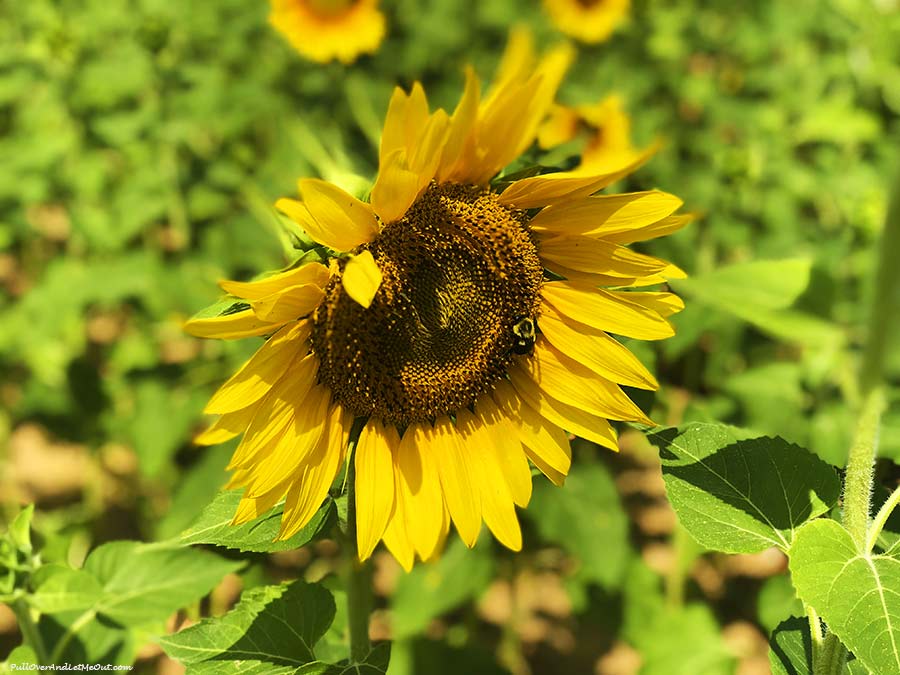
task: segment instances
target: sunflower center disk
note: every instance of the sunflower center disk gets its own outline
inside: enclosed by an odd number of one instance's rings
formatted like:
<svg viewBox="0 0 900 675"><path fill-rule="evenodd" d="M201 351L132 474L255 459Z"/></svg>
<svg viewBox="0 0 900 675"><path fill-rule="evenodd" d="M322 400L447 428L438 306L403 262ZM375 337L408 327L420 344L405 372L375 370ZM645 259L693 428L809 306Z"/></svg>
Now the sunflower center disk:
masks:
<svg viewBox="0 0 900 675"><path fill-rule="evenodd" d="M320 360L319 380L330 388L335 398L356 415L370 415L399 426L443 415L469 405L505 373L512 359L516 336L512 328L524 317L536 317L543 270L523 212L501 207L495 194L478 187L448 184L431 186L399 221L386 226L377 238L367 245L383 274L383 282L370 308L363 308L345 293L338 274L333 277L326 290L326 299L315 312L312 345Z"/></svg>

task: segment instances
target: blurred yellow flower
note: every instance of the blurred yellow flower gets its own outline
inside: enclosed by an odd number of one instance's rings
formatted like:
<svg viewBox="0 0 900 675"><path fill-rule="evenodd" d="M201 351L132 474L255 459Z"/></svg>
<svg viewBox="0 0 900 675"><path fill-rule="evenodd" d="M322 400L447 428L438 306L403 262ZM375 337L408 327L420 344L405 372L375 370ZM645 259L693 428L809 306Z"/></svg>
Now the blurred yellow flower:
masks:
<svg viewBox="0 0 900 675"><path fill-rule="evenodd" d="M609 170L629 164L649 150L634 148L631 137L631 121L624 109L622 99L617 95L611 95L597 103L571 107L555 104L539 129L538 142L542 148L548 149L573 140L582 133L587 132L588 138L582 150L578 170L591 172Z"/></svg>
<svg viewBox="0 0 900 675"><path fill-rule="evenodd" d="M378 8L378 0L270 0L271 8L269 19L272 26L284 35L298 52L312 60L324 63L337 59L346 64L352 63L360 54L375 52L380 45L385 33L385 18Z"/></svg>
<svg viewBox="0 0 900 675"><path fill-rule="evenodd" d="M251 282L222 281L223 290L242 301L220 316L190 320L186 328L196 336L226 339L268 335L265 345L210 399L205 411L221 417L196 440L211 445L244 433L229 467L235 472L229 487L245 489L234 523L250 521L285 499L280 538L288 538L309 521L331 489L357 433L353 462L358 556L367 559L381 539L405 569L440 553L452 522L467 546L474 546L483 522L503 545L519 550L523 540L515 508L527 506L533 489L529 461L558 486L563 483L571 462L568 432L616 451L617 439L609 419L652 423L619 386L657 389L653 375L611 334L650 340L667 338L675 332L667 318L684 307L672 293L632 289L654 285L684 274L666 261L632 251L626 245L672 232L686 223L678 197L656 191L592 197L648 159L648 152L611 171L550 173L516 180L500 191L490 180L534 143L573 55L569 47L556 48L538 60L527 33L515 32L491 88L483 95L475 72L467 70L464 93L452 114L430 108L421 84L393 92L382 134L378 175L367 203L320 179L299 180L300 200L279 199L277 208L301 225L329 256L329 264L309 263Z"/></svg>
<svg viewBox="0 0 900 675"><path fill-rule="evenodd" d="M544 7L556 27L562 32L580 41L591 44L599 43L607 39L628 13L630 0L544 0Z"/></svg>

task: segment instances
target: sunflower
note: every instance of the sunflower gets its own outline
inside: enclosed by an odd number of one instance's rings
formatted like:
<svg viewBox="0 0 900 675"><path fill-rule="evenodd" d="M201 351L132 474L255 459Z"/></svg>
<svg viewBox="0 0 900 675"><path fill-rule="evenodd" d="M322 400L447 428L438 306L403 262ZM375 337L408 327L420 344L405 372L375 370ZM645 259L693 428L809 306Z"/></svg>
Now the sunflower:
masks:
<svg viewBox="0 0 900 675"><path fill-rule="evenodd" d="M631 120L625 111L621 97L613 94L596 103L570 107L554 104L538 131L538 143L542 148L549 149L574 139L583 131L587 131L589 137L582 150L578 171L597 172L631 163L647 151L635 148L631 138Z"/></svg>
<svg viewBox="0 0 900 675"><path fill-rule="evenodd" d="M544 0L544 7L556 27L562 32L580 41L591 44L603 42L625 18L629 10L630 0Z"/></svg>
<svg viewBox="0 0 900 675"><path fill-rule="evenodd" d="M346 64L352 63L360 54L375 52L385 35L385 18L378 8L378 0L270 0L271 10L269 21L274 28L283 34L297 51L311 60L324 63L337 59Z"/></svg>
<svg viewBox="0 0 900 675"><path fill-rule="evenodd" d="M189 320L186 328L196 336L226 339L269 336L254 356L214 394L204 411L221 416L196 441L211 445L244 434L229 467L235 472L228 487L245 489L233 522L243 524L285 500L279 538L289 538L315 514L341 471L351 443L359 559L369 558L380 539L407 570L417 557L427 561L440 551L452 523L467 546L474 546L483 522L499 541L515 551L523 544L515 507L526 507L533 487L529 462L560 486L570 467L569 432L616 451L616 435L608 420L653 424L619 387L658 388L653 375L611 334L654 341L674 334L668 317L684 306L672 293L642 289L683 273L665 261L629 250L626 244L667 234L685 224L678 197L656 191L593 197L596 192L634 170L648 155L604 173L562 172L491 180L533 142L571 59L571 50L561 46L537 60L527 33L513 33L493 85L483 97L477 77L469 68L463 94L453 113L431 111L421 85L392 93L381 141L379 171L367 202L325 181L300 179L300 200L280 199L275 206L304 228L327 264L308 262L251 282L223 281L219 285L234 298L226 314Z"/></svg>

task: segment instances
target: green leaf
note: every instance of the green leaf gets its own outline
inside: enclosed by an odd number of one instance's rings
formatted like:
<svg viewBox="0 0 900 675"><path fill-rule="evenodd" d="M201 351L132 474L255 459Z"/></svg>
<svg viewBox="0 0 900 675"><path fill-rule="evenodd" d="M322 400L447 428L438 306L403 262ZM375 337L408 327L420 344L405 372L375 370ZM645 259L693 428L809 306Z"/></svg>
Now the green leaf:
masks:
<svg viewBox="0 0 900 675"><path fill-rule="evenodd" d="M788 310L808 286L810 278L811 260L803 258L791 258L780 260L763 260L724 266L706 274L671 281L673 288L699 302L738 317L777 337L792 341L813 344L832 344L842 339L842 334L836 327L815 317L796 310Z"/></svg>
<svg viewBox="0 0 900 675"><path fill-rule="evenodd" d="M789 554L792 579L801 599L816 609L821 617L861 663L877 675L900 673L900 592L900 559L883 555L863 554L857 550L848 532L838 522L822 519L810 523L799 529Z"/></svg>
<svg viewBox="0 0 900 675"><path fill-rule="evenodd" d="M681 430L669 429L652 434L651 439L659 445L667 494L683 525L699 543L712 549L732 553L754 553L774 545L786 551L791 545L796 528L808 520L829 511L836 503L840 492L840 483L834 468L807 451L780 438L763 438L747 439L748 432L724 425L710 424L691 424Z"/></svg>
<svg viewBox="0 0 900 675"><path fill-rule="evenodd" d="M7 536L8 539L15 549L26 555L32 553L31 530L31 523L34 511L34 504L29 504L19 511L9 526Z"/></svg>
<svg viewBox="0 0 900 675"><path fill-rule="evenodd" d="M94 575L102 586L103 591L95 607L99 613L119 623L130 625L165 619L173 612L203 597L216 586L225 574L236 571L244 563L229 561L208 552L164 545L119 541L103 545L91 553L85 562L84 571Z"/></svg>
<svg viewBox="0 0 900 675"><path fill-rule="evenodd" d="M596 583L606 588L613 588L620 582L626 567L630 551L628 540L628 520L620 502L618 492L608 470L599 463L573 465L564 489L560 489L545 481L536 482L531 503L526 515L536 524L538 532L544 541L558 543L577 560L579 567L577 574L578 578Z"/></svg>
<svg viewBox="0 0 900 675"><path fill-rule="evenodd" d="M812 675L812 643L807 619L794 616L780 623L772 633L770 640L769 661L773 675Z"/></svg>
<svg viewBox="0 0 900 675"><path fill-rule="evenodd" d="M454 539L440 558L436 561L415 566L410 573L400 576L391 600L393 637L398 640L423 631L432 619L460 605L481 593L491 580L493 572L493 560L484 541L471 550L467 549L460 540Z"/></svg>
<svg viewBox="0 0 900 675"><path fill-rule="evenodd" d="M309 523L289 539L278 541L274 541L279 531L283 504L275 507L262 516L239 526L232 526L231 522L241 497L243 490L221 491L210 505L204 508L198 519L181 535L181 544L210 544L243 551L264 552L271 552L297 549L312 541L323 532L327 532L334 523L334 509L330 499L318 510Z"/></svg>
<svg viewBox="0 0 900 675"><path fill-rule="evenodd" d="M18 646L11 651L7 659L2 665L9 669L10 672L15 672L9 666L15 665L20 666L25 666L39 663L38 658L32 647L23 644Z"/></svg>
<svg viewBox="0 0 900 675"><path fill-rule="evenodd" d="M93 607L102 593L102 586L95 576L83 570L74 569L61 564L51 564L40 567L31 578L36 590L29 598L29 604L40 612L52 614L80 609L84 610Z"/></svg>
<svg viewBox="0 0 900 675"><path fill-rule="evenodd" d="M162 638L160 644L168 655L189 666L189 673L250 672L282 672L279 670L244 670L245 666L253 663L262 664L269 668L284 666L295 668L315 661L314 646L332 623L335 611L334 601L330 593L320 585L297 581L289 585L258 587L245 592L235 608L220 618L207 619L176 634Z"/></svg>

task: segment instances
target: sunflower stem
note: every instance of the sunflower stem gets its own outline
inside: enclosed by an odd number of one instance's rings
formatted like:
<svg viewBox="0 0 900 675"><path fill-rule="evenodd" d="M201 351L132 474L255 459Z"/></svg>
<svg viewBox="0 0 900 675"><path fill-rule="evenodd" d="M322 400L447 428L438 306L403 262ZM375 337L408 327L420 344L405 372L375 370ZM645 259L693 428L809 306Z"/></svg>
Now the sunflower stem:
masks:
<svg viewBox="0 0 900 675"><path fill-rule="evenodd" d="M872 294L865 344L859 376L859 385L862 401L856 432L850 450L845 478L843 522L860 551L865 552L870 517L873 474L880 421L886 398L883 383L884 361L890 339L891 324L895 319L896 310L900 302L900 282L897 278L892 258L900 247L900 171L897 171L897 180L888 211L879 247L879 258L874 271Z"/></svg>
<svg viewBox="0 0 900 675"><path fill-rule="evenodd" d="M878 249L878 261L874 269L872 295L861 367L858 378L861 403L856 429L849 453L845 476L843 502L843 523L861 554L867 555L867 542L869 533L874 471L881 417L886 401L884 386L884 363L892 325L900 299L900 288L891 258L900 245L900 166L898 166L895 185ZM836 635L830 632L826 635L814 666L814 673L840 674L846 663L847 650Z"/></svg>
<svg viewBox="0 0 900 675"><path fill-rule="evenodd" d="M347 553L346 568L346 584L350 654L350 663L364 663L372 649L369 637L369 623L373 605L373 596L371 582L371 567L369 561L360 562L358 558L356 531L355 477L353 457L347 467L347 528L345 549Z"/></svg>

